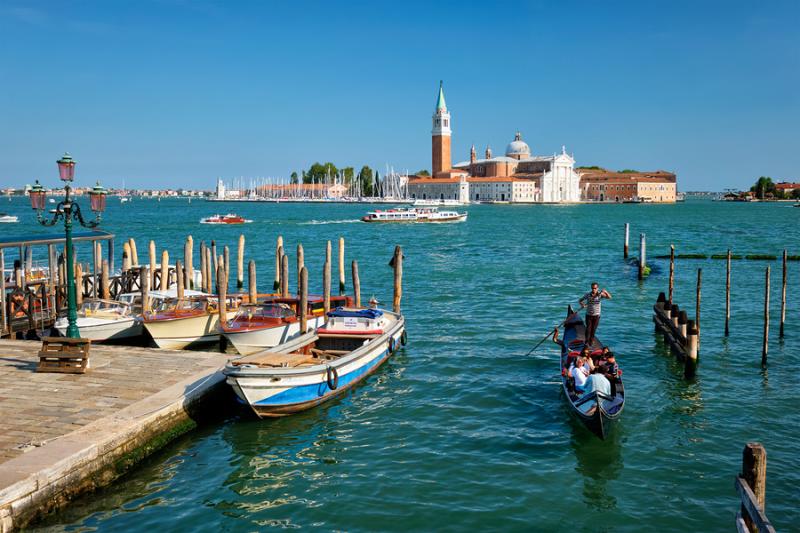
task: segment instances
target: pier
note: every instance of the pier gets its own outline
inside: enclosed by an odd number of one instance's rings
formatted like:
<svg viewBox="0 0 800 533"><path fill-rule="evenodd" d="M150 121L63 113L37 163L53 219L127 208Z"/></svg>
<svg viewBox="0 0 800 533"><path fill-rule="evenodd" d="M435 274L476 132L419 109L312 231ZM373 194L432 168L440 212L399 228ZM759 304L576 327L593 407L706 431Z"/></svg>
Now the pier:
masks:
<svg viewBox="0 0 800 533"><path fill-rule="evenodd" d="M4 430L0 436L0 533L18 529L66 505L70 499L109 484L147 456L223 408L231 406L221 369L229 356L220 353L160 350L141 348L92 345L90 356L90 369L84 374L35 373L41 342L5 340L0 347L0 416L4 421Z"/></svg>

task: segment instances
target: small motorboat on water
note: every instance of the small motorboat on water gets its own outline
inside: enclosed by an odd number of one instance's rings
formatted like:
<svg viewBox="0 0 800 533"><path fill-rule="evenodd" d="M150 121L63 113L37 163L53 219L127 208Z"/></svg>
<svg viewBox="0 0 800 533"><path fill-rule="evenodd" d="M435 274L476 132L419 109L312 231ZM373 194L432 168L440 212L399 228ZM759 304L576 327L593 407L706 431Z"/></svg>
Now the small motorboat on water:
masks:
<svg viewBox="0 0 800 533"><path fill-rule="evenodd" d="M437 208L433 207L414 207L410 208L397 208L386 210L378 210L369 212L361 220L365 222L394 222L398 223L407 222L427 222L434 223L457 222L462 222L466 220L468 215L467 213L459 213L455 211L441 211Z"/></svg>
<svg viewBox="0 0 800 533"><path fill-rule="evenodd" d="M178 350L218 342L220 338L219 325L219 299L215 296L201 293L197 295L186 295L182 298L167 299L151 306L152 311L145 312L142 316L144 326L159 348ZM242 299L242 295L235 295L227 298L226 310L231 313L236 311Z"/></svg>
<svg viewBox="0 0 800 533"><path fill-rule="evenodd" d="M342 393L363 380L389 358L405 340L404 319L401 315L378 309L339 308L329 313L325 326L270 349L227 362L224 372L228 381L241 401L249 406L260 417L280 417L311 408Z"/></svg>
<svg viewBox="0 0 800 533"><path fill-rule="evenodd" d="M84 300L82 307L77 311L77 324L81 338L87 338L95 342L133 338L141 335L143 331L142 324L131 308L131 304L124 302L99 299ZM61 317L56 320L54 327L61 336L66 336L68 325L68 317Z"/></svg>
<svg viewBox="0 0 800 533"><path fill-rule="evenodd" d="M241 216L234 214L230 213L225 215L221 215L217 214L212 216L201 219L199 223L206 224L239 224L252 223L252 220L245 219Z"/></svg>
<svg viewBox="0 0 800 533"><path fill-rule="evenodd" d="M18 216L6 214L7 213L0 213L0 223L15 223L19 222L18 217Z"/></svg>
<svg viewBox="0 0 800 533"><path fill-rule="evenodd" d="M624 408L625 392L621 376L621 371L612 387L610 394L597 390L583 393L576 391L573 380L569 374L570 365L579 355L585 344L585 325L582 319L569 306L567 313L560 360L563 392L573 414L585 424L587 428L603 440L607 435L613 422L618 419ZM589 348L593 356L599 356L602 352L602 346L595 336Z"/></svg>
<svg viewBox="0 0 800 533"><path fill-rule="evenodd" d="M259 298L258 303L244 303L240 305L234 317L226 323L219 323L220 331L241 355L249 355L281 344L301 334L299 318L299 297L283 297L275 295ZM308 300L307 315L307 328L316 329L324 324L324 299L320 296L310 296ZM331 296L331 307L336 307L352 305L352 299L345 296Z"/></svg>

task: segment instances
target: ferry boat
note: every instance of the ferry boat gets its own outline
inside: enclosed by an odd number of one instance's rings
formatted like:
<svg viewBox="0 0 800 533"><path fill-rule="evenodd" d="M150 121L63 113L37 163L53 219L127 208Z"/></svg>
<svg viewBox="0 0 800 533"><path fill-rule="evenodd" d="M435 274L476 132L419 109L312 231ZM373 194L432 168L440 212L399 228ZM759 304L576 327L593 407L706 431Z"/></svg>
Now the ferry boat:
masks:
<svg viewBox="0 0 800 533"><path fill-rule="evenodd" d="M18 216L6 214L7 213L0 213L0 223L17 223L18 221Z"/></svg>
<svg viewBox="0 0 800 533"><path fill-rule="evenodd" d="M459 213L455 211L440 211L438 208L432 207L430 208L397 208L386 210L378 210L369 212L361 220L365 222L429 222L433 223L456 222L461 222L467 220L467 213Z"/></svg>
<svg viewBox="0 0 800 533"><path fill-rule="evenodd" d="M466 204L455 199L416 199L413 203L413 207L424 207L437 206L456 207Z"/></svg>
<svg viewBox="0 0 800 533"><path fill-rule="evenodd" d="M403 315L377 309L339 308L329 313L326 325L273 348L228 362L224 370L227 380L240 400L249 406L258 417L263 418L284 416L309 409L341 394L360 382L377 369L406 341Z"/></svg>
<svg viewBox="0 0 800 533"><path fill-rule="evenodd" d="M299 297L268 296L259 299L258 303L249 303L241 304L232 320L219 324L220 331L241 355L249 355L281 344L304 333L300 328L299 315L300 301ZM323 296L309 296L307 306L307 326L309 330L316 329L325 323ZM353 300L348 296L332 296L330 300L332 308L353 305Z"/></svg>
<svg viewBox="0 0 800 533"><path fill-rule="evenodd" d="M205 224L240 224L251 223L252 221L235 214L230 213L225 215L221 215L217 214L210 217L207 217L200 220L200 223Z"/></svg>

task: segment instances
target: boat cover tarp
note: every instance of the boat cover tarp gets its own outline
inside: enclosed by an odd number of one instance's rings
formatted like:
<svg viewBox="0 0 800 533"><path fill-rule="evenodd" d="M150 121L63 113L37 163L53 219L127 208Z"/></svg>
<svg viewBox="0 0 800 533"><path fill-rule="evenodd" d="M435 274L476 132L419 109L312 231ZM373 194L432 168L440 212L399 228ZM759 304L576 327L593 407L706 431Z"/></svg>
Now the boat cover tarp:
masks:
<svg viewBox="0 0 800 533"><path fill-rule="evenodd" d="M376 319L383 315L383 311L375 309L350 310L342 308L338 308L328 313L328 316L333 317L348 317L359 318Z"/></svg>

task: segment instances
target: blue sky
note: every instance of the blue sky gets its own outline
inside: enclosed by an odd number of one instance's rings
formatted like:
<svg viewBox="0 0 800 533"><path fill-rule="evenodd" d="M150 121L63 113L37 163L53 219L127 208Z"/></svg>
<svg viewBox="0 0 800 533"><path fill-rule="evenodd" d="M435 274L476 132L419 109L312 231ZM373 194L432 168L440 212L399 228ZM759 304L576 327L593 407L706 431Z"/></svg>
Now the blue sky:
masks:
<svg viewBox="0 0 800 533"><path fill-rule="evenodd" d="M430 167L430 122L439 80L443 79L453 126L453 160L467 159L470 145L500 153L518 129L536 154L552 153L565 144L580 164L612 168L665 169L678 172L680 190L746 187L760 175L800 180L800 2L349 2L214 2L170 0L133 2L48 2L0 0L0 185L18 185L40 178L55 186L55 158L68 149L78 161L78 183L101 179L106 185L136 187L212 187L217 177L285 176L318 160L344 165L415 170Z"/></svg>

